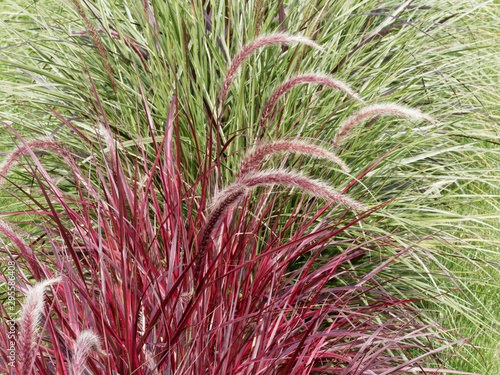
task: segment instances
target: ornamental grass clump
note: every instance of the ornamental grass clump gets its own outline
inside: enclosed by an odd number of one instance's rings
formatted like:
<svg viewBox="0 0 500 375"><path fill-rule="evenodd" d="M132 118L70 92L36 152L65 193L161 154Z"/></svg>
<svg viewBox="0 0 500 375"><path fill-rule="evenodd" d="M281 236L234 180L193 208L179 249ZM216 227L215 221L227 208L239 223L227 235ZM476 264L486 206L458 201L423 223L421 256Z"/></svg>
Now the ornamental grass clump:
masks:
<svg viewBox="0 0 500 375"><path fill-rule="evenodd" d="M358 60L356 52L376 37L399 38L399 33L386 31L387 21L357 25L351 12L390 12L396 21L415 8L367 9L350 9L339 24L333 23L345 10L325 2L299 12L302 2L291 2L289 8L271 2L229 3L143 2L124 0L121 4L81 2L63 6L61 18L51 10L53 22L36 23L36 38L47 42L27 44L36 60L19 62L20 50L8 56L10 66L19 70L26 100L15 97L21 104L2 124L16 146L3 149L0 236L7 239L0 259L16 264L15 298L25 306L34 305L26 290L46 287L59 274L58 285L43 306L45 313L28 324L22 318L17 325L23 349L11 368L4 351L0 351L0 373L83 374L327 374L359 375L444 373L461 350L474 350L469 337L446 326L448 317L439 313L466 305L461 282L443 263L439 249L445 247L448 258L465 260L446 243L456 244L454 237L439 226L419 227L418 214L451 211L447 199L429 201L426 192L435 180L454 177L446 162L464 150L444 137L448 119L435 107L408 99L404 106L396 95L381 95L398 87L389 75L371 71L392 55L378 53ZM15 319L15 313L2 309L0 320ZM408 127L409 120L440 126ZM454 374L478 374L472 370L452 368ZM9 345L4 327L0 337L2 347ZM467 192L450 189L452 195L465 196ZM446 198L447 185L438 185Z"/></svg>

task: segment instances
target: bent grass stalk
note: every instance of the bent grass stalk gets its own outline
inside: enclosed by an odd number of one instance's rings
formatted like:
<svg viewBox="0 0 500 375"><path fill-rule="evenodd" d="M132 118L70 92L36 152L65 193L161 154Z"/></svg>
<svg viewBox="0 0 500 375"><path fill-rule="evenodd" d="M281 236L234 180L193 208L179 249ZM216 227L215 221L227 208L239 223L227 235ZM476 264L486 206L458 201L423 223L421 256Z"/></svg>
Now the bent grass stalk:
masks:
<svg viewBox="0 0 500 375"><path fill-rule="evenodd" d="M233 60L228 70L219 93L220 99L220 106L223 107L225 100L227 94L230 86L233 81L238 69L245 60L255 51L263 47L279 44L286 45L294 43L302 44L322 51L322 47L307 37L290 35L285 33L277 33L275 34L260 36L243 47Z"/></svg>
<svg viewBox="0 0 500 375"><path fill-rule="evenodd" d="M431 117L415 109L392 103L383 103L379 104L375 104L365 107L348 117L344 122L339 125L333 140L333 145L335 146L339 143L351 132L353 128L367 120L374 117L384 115L395 115L417 120L423 120L432 124L437 127L435 120Z"/></svg>
<svg viewBox="0 0 500 375"><path fill-rule="evenodd" d="M261 128L265 127L268 120L278 100L288 91L298 85L308 83L313 83L318 84L342 91L343 92L353 99L362 104L366 104L347 84L341 81L320 73L311 73L294 77L282 84L271 96L264 108L259 122Z"/></svg>
<svg viewBox="0 0 500 375"><path fill-rule="evenodd" d="M299 141L275 141L268 144L257 147L254 151L250 152L243 160L240 167L240 175L243 175L257 169L260 164L267 156L271 156L280 152L295 152L299 154L310 155L320 158L332 161L334 163L340 166L343 171L349 172L350 170L346 163L333 153L319 146Z"/></svg>

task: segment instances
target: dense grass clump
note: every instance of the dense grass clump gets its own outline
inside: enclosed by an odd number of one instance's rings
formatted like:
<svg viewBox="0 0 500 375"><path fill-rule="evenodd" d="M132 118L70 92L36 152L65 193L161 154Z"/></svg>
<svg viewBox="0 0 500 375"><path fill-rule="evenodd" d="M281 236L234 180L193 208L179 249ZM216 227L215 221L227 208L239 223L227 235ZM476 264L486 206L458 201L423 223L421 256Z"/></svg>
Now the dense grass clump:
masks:
<svg viewBox="0 0 500 375"><path fill-rule="evenodd" d="M7 350L0 352L0 370L7 373L80 374L388 374L421 373L495 373L500 315L492 307L499 302L498 219L497 93L492 83L497 76L498 53L493 26L498 14L493 6L471 7L466 4L347 2L266 2L98 1L6 3L1 33L9 43L0 51L2 141L0 234L6 245L1 255L5 264L15 264L15 282L5 275L5 294L14 290L18 311L3 308L0 320L15 323L16 356L12 361ZM11 340L8 325L0 334L2 347L9 348ZM475 62L480 50L484 61Z"/></svg>

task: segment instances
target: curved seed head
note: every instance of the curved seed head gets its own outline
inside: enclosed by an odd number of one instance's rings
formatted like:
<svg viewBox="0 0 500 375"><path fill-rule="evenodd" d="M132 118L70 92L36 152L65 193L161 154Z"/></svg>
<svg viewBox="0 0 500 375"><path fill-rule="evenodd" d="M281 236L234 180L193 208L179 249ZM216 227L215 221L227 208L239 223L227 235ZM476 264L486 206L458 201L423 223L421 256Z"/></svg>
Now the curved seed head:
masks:
<svg viewBox="0 0 500 375"><path fill-rule="evenodd" d="M249 154L244 158L240 167L240 175L243 175L252 171L255 171L263 160L268 156L270 156L279 152L284 152L289 151L324 159L330 160L340 166L345 172L349 172L348 166L340 158L330 151L318 146L298 141L276 141L259 147Z"/></svg>
<svg viewBox="0 0 500 375"><path fill-rule="evenodd" d="M71 363L71 375L80 375L84 374L86 362L91 351L101 355L106 355L101 348L101 342L100 338L96 334L89 330L85 330L80 333L75 342L74 347L74 352L73 357Z"/></svg>
<svg viewBox="0 0 500 375"><path fill-rule="evenodd" d="M339 126L332 144L336 145L348 135L354 127L373 117L384 115L395 115L417 120L423 120L432 124L437 127L435 120L431 117L415 109L392 103L382 103L368 106L363 108L350 116Z"/></svg>
<svg viewBox="0 0 500 375"><path fill-rule="evenodd" d="M308 74L300 75L290 79L284 83L273 93L263 110L260 121L260 126L263 127L271 115L272 111L275 107L278 100L287 92L296 86L302 84L310 83L323 85L344 92L352 98L360 103L365 104L365 102L345 83L323 74L317 73L310 73Z"/></svg>
<svg viewBox="0 0 500 375"><path fill-rule="evenodd" d="M221 106L224 104L226 95L238 69L245 60L255 51L263 47L279 44L286 45L294 43L303 44L319 50L323 50L323 48L309 38L301 36L296 36L284 33L278 33L274 34L264 35L255 39L243 47L233 60L229 68L221 89L219 93Z"/></svg>
<svg viewBox="0 0 500 375"><path fill-rule="evenodd" d="M313 195L331 202L339 203L355 211L362 211L366 209L362 204L349 196L335 191L323 182L310 178L299 173L291 172L278 169L276 170L249 173L241 177L238 182L246 186L249 190L261 186L278 184L279 185L297 188Z"/></svg>
<svg viewBox="0 0 500 375"><path fill-rule="evenodd" d="M19 350L20 366L20 373L23 375L31 374L31 369L35 355L36 333L36 329L40 320L44 307L45 289L49 286L59 283L62 278L54 278L35 284L28 292L24 303L22 307L20 318Z"/></svg>

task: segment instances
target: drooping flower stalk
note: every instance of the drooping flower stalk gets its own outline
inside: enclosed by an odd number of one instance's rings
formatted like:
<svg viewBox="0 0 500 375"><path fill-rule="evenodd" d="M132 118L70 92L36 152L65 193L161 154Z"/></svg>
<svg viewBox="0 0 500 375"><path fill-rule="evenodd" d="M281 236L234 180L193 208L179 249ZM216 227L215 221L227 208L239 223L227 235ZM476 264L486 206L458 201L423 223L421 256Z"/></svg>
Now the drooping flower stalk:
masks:
<svg viewBox="0 0 500 375"><path fill-rule="evenodd" d="M300 75L290 79L281 85L272 95L266 104L264 108L259 122L261 127L265 126L278 100L287 92L298 85L308 83L314 83L330 87L342 91L360 103L365 104L365 103L348 85L341 81L319 73L311 73L309 74Z"/></svg>
<svg viewBox="0 0 500 375"><path fill-rule="evenodd" d="M27 146L32 150L48 150L58 154L64 158L73 171L76 169L71 154L68 149L58 142L48 139L43 138L41 139L37 139L27 142ZM22 157L28 153L27 147L23 145L19 145L17 148L9 153L0 165L0 182L2 182L10 170L19 160Z"/></svg>
<svg viewBox="0 0 500 375"><path fill-rule="evenodd" d="M223 106L227 94L238 69L245 60L255 51L263 47L279 44L288 45L288 44L297 43L303 44L319 50L323 50L323 48L309 38L301 36L296 36L284 33L278 33L274 34L266 35L257 38L243 47L233 60L229 68L219 93L221 107Z"/></svg>
<svg viewBox="0 0 500 375"><path fill-rule="evenodd" d="M198 251L194 263L194 273L195 277L199 276L203 257L212 235L227 211L250 191L261 186L278 185L297 188L313 195L331 202L335 202L346 206L350 209L356 211L362 211L366 209L362 204L349 196L335 191L321 181L315 180L300 174L278 169L269 171L247 173L237 178L237 181L222 191L215 197L209 214L206 222L199 234L198 247Z"/></svg>
<svg viewBox="0 0 500 375"><path fill-rule="evenodd" d="M20 319L20 331L18 345L20 365L20 375L30 375L35 355L36 331L41 316L43 312L44 306L45 289L50 286L60 282L62 278L54 278L37 283L28 291L25 302L22 307Z"/></svg>
<svg viewBox="0 0 500 375"><path fill-rule="evenodd" d="M22 237L15 232L13 230L9 223L1 219L0 220L0 232L12 243L14 243L21 253L22 258L26 260L30 267L35 280L40 281L41 277L40 271L40 267L36 260L35 255L33 251L27 244Z"/></svg>
<svg viewBox="0 0 500 375"><path fill-rule="evenodd" d="M339 165L344 172L349 172L348 166L336 155L330 151L318 146L299 141L276 141L257 148L246 156L243 160L240 167L240 175L244 175L257 169L261 162L268 156L270 156L280 152L285 152L289 151L301 154L313 156L320 158L329 160Z"/></svg>
<svg viewBox="0 0 500 375"><path fill-rule="evenodd" d="M415 109L392 103L382 103L368 106L363 108L350 116L339 126L333 141L333 145L335 146L347 136L354 127L373 117L384 115L395 115L417 120L423 120L428 122L437 127L435 120L431 117Z"/></svg>
<svg viewBox="0 0 500 375"><path fill-rule="evenodd" d="M101 348L100 338L96 334L89 330L85 330L80 333L75 342L74 347L74 352L72 360L70 364L71 375L83 375L85 370L85 365L89 356L90 352L94 352L101 355L105 355Z"/></svg>
<svg viewBox="0 0 500 375"><path fill-rule="evenodd" d="M26 142L26 145L18 145L17 148L9 153L0 164L0 183L2 183L13 166L18 163L21 158L26 155L29 155L29 150L41 150L54 152L62 157L70 168L73 173L77 176L79 182L83 184L87 189L95 195L97 194L88 179L81 174L70 151L60 142L45 138L36 139Z"/></svg>
<svg viewBox="0 0 500 375"><path fill-rule="evenodd" d="M199 274L202 260L205 253L205 250L210 241L213 232L222 219L227 210L240 200L245 194L247 189L243 184L235 183L220 193L214 200L205 224L200 232L198 242L198 251L194 260L194 271L195 279Z"/></svg>
<svg viewBox="0 0 500 375"><path fill-rule="evenodd" d="M250 190L257 187L277 184L278 185L297 188L315 196L326 200L330 202L338 203L343 205L354 211L362 211L366 209L362 204L349 196L335 191L326 184L320 181L310 178L299 173L277 169L276 170L256 172L247 174L238 179L238 183L242 184Z"/></svg>

